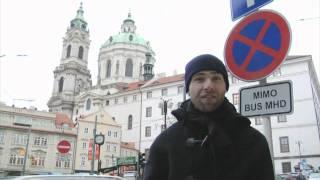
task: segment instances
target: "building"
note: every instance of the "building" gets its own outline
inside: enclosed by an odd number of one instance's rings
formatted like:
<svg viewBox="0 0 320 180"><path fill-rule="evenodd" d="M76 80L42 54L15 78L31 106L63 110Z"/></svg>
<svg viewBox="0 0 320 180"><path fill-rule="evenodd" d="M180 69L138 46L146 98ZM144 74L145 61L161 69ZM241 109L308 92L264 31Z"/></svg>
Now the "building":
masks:
<svg viewBox="0 0 320 180"><path fill-rule="evenodd" d="M121 128L103 108L98 111L87 115L81 116L77 119L77 142L75 168L75 172L86 172L97 171L98 165L98 160L101 160L101 167L104 168L114 166L116 165L116 159L120 156L121 148L120 150L121 142L120 144L121 136ZM93 144L94 134L101 134L105 135L104 143L100 146L96 145L95 154L94 168L92 170L92 164Z"/></svg>
<svg viewBox="0 0 320 180"><path fill-rule="evenodd" d="M73 173L75 156L76 134L76 130L74 129L72 120L65 115L39 111L32 109L10 107L8 106L0 106L0 176L5 175L38 174L46 174L59 173L66 174ZM62 147L58 145L63 141L68 143Z"/></svg>
<svg viewBox="0 0 320 180"><path fill-rule="evenodd" d="M52 96L47 104L52 112L63 112L73 119L88 115L103 109L121 126L121 141L134 143L136 149L147 154L153 141L165 127L165 125L169 126L176 121L170 113L171 109L177 108L186 97L184 93L184 74L169 76L161 75L154 75L153 68L155 64L155 53L151 48L150 43L137 34L135 23L130 13L121 26L121 32L110 37L101 47L98 57L98 81L95 86L91 86L90 75L86 65L89 41L86 21L83 20L83 11L81 5L76 19L72 20L63 43L63 51L60 64L55 73L55 79ZM320 112L319 105L320 89L319 82L314 69L311 56L288 56L282 65L267 78L267 82L274 82L288 80L293 82L294 112L288 115L277 115L271 116L274 159L276 173L294 172L294 166L301 162L306 162L316 168L320 167L320 135L319 130ZM258 84L255 82L244 82L229 74L230 87L226 97L237 107L240 101L239 92L240 88ZM262 117L251 118L252 126L262 131ZM165 113L164 103L167 103L168 113Z"/></svg>

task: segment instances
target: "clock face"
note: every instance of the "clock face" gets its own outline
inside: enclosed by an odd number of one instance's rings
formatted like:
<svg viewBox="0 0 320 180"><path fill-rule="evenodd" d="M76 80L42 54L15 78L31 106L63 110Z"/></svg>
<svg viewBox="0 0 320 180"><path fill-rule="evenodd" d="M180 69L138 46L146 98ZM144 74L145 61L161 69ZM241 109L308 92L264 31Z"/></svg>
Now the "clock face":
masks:
<svg viewBox="0 0 320 180"><path fill-rule="evenodd" d="M102 144L104 140L103 135L96 135L95 140L96 143L98 144Z"/></svg>

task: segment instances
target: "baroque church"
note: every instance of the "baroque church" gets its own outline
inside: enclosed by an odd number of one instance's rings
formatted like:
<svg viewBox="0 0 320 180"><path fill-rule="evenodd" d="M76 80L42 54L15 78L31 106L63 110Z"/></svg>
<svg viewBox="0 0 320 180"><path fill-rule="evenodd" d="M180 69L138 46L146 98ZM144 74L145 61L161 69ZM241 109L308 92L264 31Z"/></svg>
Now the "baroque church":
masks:
<svg viewBox="0 0 320 180"><path fill-rule="evenodd" d="M54 82L52 96L48 102L49 112L62 112L66 114L74 120L75 109L79 104L78 100L84 95L94 94L99 96L103 96L118 92L122 88L130 83L140 81L149 80L154 77L153 68L155 62L154 53L148 41L136 33L137 28L130 12L127 17L123 22L121 26L121 32L112 36L101 46L98 58L98 77L97 84L93 87L90 72L88 68L88 56L90 44L88 25L84 18L84 11L81 3L81 5L77 11L77 15L70 23L63 41L63 49L60 64L54 71ZM85 103L90 107L92 99Z"/></svg>

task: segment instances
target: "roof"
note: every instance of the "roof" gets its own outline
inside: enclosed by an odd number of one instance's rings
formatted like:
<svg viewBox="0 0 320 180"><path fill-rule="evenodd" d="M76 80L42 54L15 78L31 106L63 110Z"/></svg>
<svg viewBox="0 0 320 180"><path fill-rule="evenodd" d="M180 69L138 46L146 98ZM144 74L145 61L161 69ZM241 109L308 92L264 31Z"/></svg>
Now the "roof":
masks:
<svg viewBox="0 0 320 180"><path fill-rule="evenodd" d="M149 42L145 40L144 39L143 37L137 34L133 33L127 33L129 32L122 33L122 32L116 35L110 36L108 40L101 46L104 47L105 47L119 43L134 44L143 46L149 49L151 49Z"/></svg>
<svg viewBox="0 0 320 180"><path fill-rule="evenodd" d="M66 114L60 113L56 113L56 117L55 122L56 126L62 126L64 124L68 124L70 128L71 127L74 127L74 125L72 121Z"/></svg>

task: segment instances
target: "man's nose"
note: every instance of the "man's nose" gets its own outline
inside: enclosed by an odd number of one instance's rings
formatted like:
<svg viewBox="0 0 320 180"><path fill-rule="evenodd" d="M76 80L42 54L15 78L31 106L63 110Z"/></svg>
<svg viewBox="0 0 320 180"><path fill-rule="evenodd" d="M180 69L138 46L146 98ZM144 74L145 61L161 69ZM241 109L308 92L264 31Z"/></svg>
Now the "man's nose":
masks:
<svg viewBox="0 0 320 180"><path fill-rule="evenodd" d="M214 84L208 77L204 82L203 84L204 88L205 89L209 89L213 88Z"/></svg>

